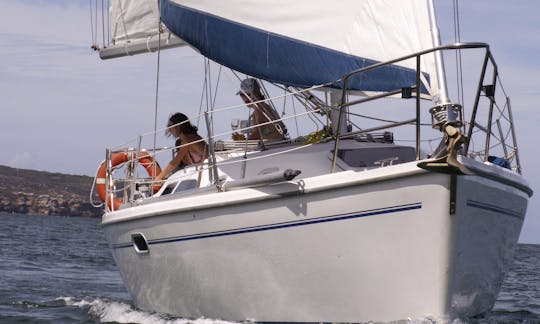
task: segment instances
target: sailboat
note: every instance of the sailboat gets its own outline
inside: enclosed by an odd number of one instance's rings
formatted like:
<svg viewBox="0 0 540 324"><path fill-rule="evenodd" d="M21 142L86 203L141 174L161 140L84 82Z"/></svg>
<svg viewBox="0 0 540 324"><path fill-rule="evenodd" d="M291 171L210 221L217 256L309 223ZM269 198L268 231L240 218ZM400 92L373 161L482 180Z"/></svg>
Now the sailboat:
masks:
<svg viewBox="0 0 540 324"><path fill-rule="evenodd" d="M105 208L101 223L126 286L137 308L189 318L217 318L230 321L344 323L429 318L439 319L476 316L492 309L516 246L532 190L522 175L510 101L506 93L501 95L498 68L488 43L440 44L433 0L291 1L203 0L111 1L111 29L123 26L120 37L97 48L102 55L116 45L122 48L109 57L164 49L174 34L176 45L188 45L201 55L246 80L254 80L266 94L258 103L273 106L277 100L305 107L305 111L284 114L258 125L251 120L235 120L231 132L219 132L216 125L246 106L212 107L191 119L204 118L209 158L173 172L163 183L155 184L160 156L171 157L167 147L145 147L144 143L163 129L140 136L133 147L117 146L108 149L95 181ZM460 93L472 93L473 100L467 103L451 101L446 60L451 54L460 57L470 50L481 59L473 85ZM128 18L129 12L150 12L152 32L142 37L142 43L153 44L142 51L126 24L143 18ZM281 139L248 139L248 133L262 125L281 125ZM291 135L294 122L319 125L303 134ZM272 85L284 94L263 90ZM410 142L400 140L402 127ZM391 112L386 119L377 114L382 111ZM405 112L411 116L396 121Z"/></svg>

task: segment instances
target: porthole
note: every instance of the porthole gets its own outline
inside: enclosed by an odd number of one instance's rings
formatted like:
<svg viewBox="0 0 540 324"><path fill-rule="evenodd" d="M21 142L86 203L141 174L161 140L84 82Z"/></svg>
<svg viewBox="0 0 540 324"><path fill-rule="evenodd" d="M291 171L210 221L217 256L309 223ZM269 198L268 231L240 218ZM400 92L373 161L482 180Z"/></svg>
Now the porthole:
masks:
<svg viewBox="0 0 540 324"><path fill-rule="evenodd" d="M131 235L131 237L132 243L134 248L137 253L144 254L149 253L149 249L148 244L146 239L142 233L136 233Z"/></svg>

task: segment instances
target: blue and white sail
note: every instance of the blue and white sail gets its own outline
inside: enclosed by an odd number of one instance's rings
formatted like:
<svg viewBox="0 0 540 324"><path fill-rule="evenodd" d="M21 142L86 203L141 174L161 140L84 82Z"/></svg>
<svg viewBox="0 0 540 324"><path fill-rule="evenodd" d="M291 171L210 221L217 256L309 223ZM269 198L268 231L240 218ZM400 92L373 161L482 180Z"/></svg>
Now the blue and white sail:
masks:
<svg viewBox="0 0 540 324"><path fill-rule="evenodd" d="M161 20L172 32L197 49L205 56L221 64L249 75L284 84L302 87L325 84L339 87L338 79L351 71L377 63L397 58L436 46L439 40L432 37L429 0L342 0L338 1L318 0L280 0L264 1L242 0L215 1L210 0L161 0ZM415 59L373 71L361 78L356 78L351 85L351 89L366 91L388 91L415 84ZM436 96L438 86L434 54L422 59L422 77L426 94Z"/></svg>
<svg viewBox="0 0 540 324"><path fill-rule="evenodd" d="M157 51L159 49L171 48L186 45L183 41L170 32L160 21L158 5L158 0L109 0L110 8L103 8L102 17L107 16L102 23L103 34L107 34L107 40L104 40L102 46L96 46L99 50L101 59L106 59ZM96 9L96 28L100 25L98 21L100 18L97 13ZM104 12L108 9L108 13Z"/></svg>

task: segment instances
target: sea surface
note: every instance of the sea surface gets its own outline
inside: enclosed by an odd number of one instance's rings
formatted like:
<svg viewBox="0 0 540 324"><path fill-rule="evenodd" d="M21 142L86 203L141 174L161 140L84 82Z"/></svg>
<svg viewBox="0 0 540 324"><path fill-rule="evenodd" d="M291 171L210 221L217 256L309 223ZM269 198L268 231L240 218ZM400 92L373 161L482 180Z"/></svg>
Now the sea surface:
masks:
<svg viewBox="0 0 540 324"><path fill-rule="evenodd" d="M117 270L97 219L75 217L43 216L4 214L0 213L0 323L165 323L170 324L183 323L206 324L227 322L211 319L192 320L170 317L160 314L144 312L135 308ZM514 264L508 274L494 308L490 313L480 318L455 320L451 323L540 323L540 245L529 245L519 244ZM432 319L407 319L401 323L441 323Z"/></svg>

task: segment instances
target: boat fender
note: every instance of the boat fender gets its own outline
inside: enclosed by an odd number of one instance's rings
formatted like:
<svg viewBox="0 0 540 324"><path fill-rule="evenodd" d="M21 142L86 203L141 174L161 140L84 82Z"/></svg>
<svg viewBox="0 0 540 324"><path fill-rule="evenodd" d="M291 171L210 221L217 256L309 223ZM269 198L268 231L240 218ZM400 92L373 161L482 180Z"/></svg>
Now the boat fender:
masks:
<svg viewBox="0 0 540 324"><path fill-rule="evenodd" d="M284 171L283 175L285 180L288 181L292 180L293 179L301 173L301 170L296 170L288 169Z"/></svg>
<svg viewBox="0 0 540 324"><path fill-rule="evenodd" d="M139 153L138 161L140 165L144 167L150 177L154 177L159 174L160 174L161 170L160 166L154 158L146 152L143 151ZM103 161L99 167L96 176L96 190L102 202L105 202L106 190L106 161ZM111 154L110 163L113 168L129 161L135 159L135 152L126 150L125 151L115 152ZM118 210L123 201L112 193L109 193L107 204L110 211Z"/></svg>

